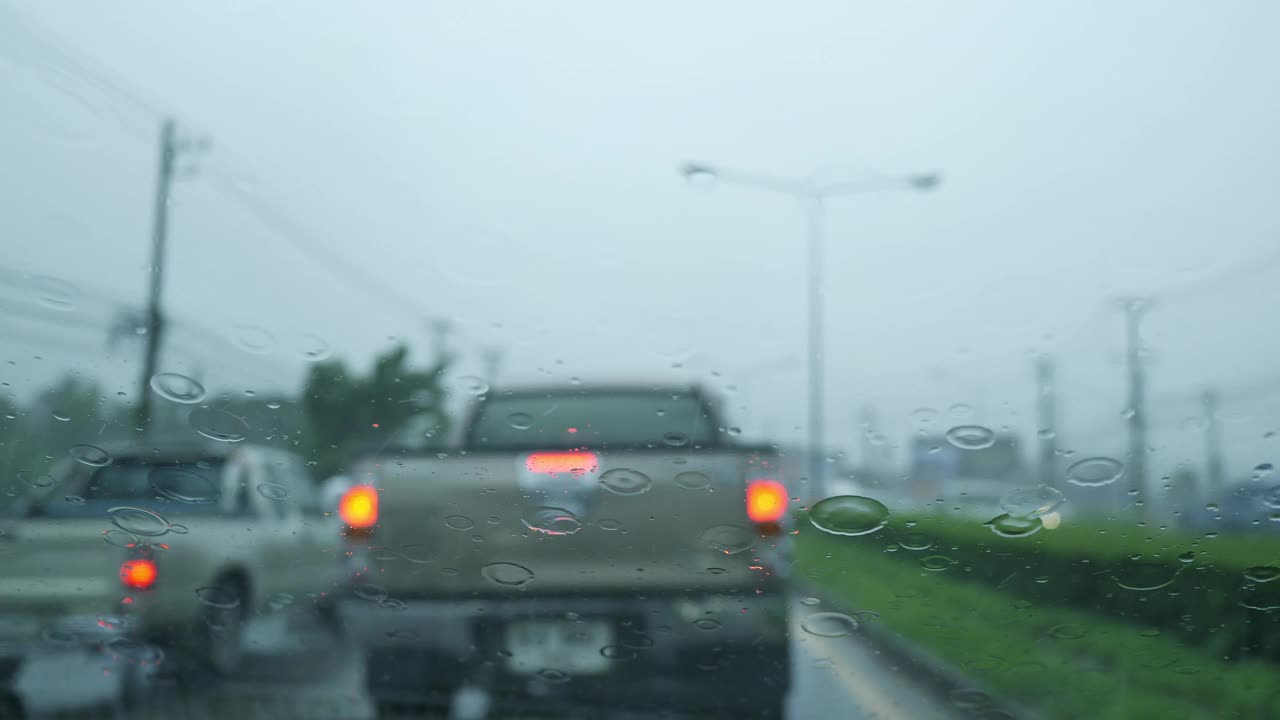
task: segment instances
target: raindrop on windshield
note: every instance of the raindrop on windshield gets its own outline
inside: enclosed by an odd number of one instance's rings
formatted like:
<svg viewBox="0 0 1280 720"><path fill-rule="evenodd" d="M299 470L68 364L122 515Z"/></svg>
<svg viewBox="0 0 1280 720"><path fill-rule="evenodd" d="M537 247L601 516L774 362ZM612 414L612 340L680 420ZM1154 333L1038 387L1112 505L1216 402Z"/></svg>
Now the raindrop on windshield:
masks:
<svg viewBox="0 0 1280 720"><path fill-rule="evenodd" d="M1117 585L1126 589L1138 591L1148 591L1163 588L1173 583L1177 576L1178 568L1164 564L1126 560L1112 572L1112 576Z"/></svg>
<svg viewBox="0 0 1280 720"><path fill-rule="evenodd" d="M1266 491L1263 495L1263 500L1264 504L1273 509L1280 509L1280 485L1277 485Z"/></svg>
<svg viewBox="0 0 1280 720"><path fill-rule="evenodd" d="M935 572L947 570L955 564L955 561L946 556L940 555L932 555L924 557L920 561L920 566L926 570Z"/></svg>
<svg viewBox="0 0 1280 720"><path fill-rule="evenodd" d="M930 424L938 418L939 413L936 409L925 407L915 409L912 413L912 417L918 424Z"/></svg>
<svg viewBox="0 0 1280 720"><path fill-rule="evenodd" d="M508 416L508 421L512 428L520 430L526 430L532 427L533 423L533 419L531 415L517 412L513 413Z"/></svg>
<svg viewBox="0 0 1280 720"><path fill-rule="evenodd" d="M158 647L134 639L122 637L116 637L107 642L104 647L113 659L135 664L153 666L161 663L165 656L163 650Z"/></svg>
<svg viewBox="0 0 1280 720"><path fill-rule="evenodd" d="M1252 480L1259 480L1264 479L1270 476L1274 473L1274 468L1273 464L1268 462L1269 463L1261 463L1255 466L1252 471L1251 476Z"/></svg>
<svg viewBox="0 0 1280 720"><path fill-rule="evenodd" d="M135 535L144 536L159 536L169 532L171 526L169 522L155 512L139 508L122 506L111 508L107 511L112 523L118 528Z"/></svg>
<svg viewBox="0 0 1280 720"><path fill-rule="evenodd" d="M148 384L152 390L165 399L182 404L191 404L198 403L206 397L206 389L197 381L180 373L164 372L153 375Z"/></svg>
<svg viewBox="0 0 1280 720"><path fill-rule="evenodd" d="M304 359L310 362L318 362L327 359L332 353L332 349L329 343L321 337L311 334L304 334L297 335L296 345L301 349L301 354Z"/></svg>
<svg viewBox="0 0 1280 720"><path fill-rule="evenodd" d="M802 629L810 634L822 637L840 637L851 634L858 629L858 622L850 616L834 612L819 612L807 616L801 623Z"/></svg>
<svg viewBox="0 0 1280 720"><path fill-rule="evenodd" d="M995 433L987 427L978 425L960 425L951 428L946 432L945 437L953 445L964 450L978 450L992 447L995 442Z"/></svg>
<svg viewBox="0 0 1280 720"><path fill-rule="evenodd" d="M851 536L868 534L877 531L888 523L890 512L888 508L877 500L862 496L845 495L831 497L818 502L810 509L809 520L818 529L833 534Z"/></svg>
<svg viewBox="0 0 1280 720"><path fill-rule="evenodd" d="M289 489L285 486L280 484L267 482L259 484L256 489L258 493L269 500L278 501L287 499L290 495Z"/></svg>
<svg viewBox="0 0 1280 720"><path fill-rule="evenodd" d="M667 446L674 447L682 447L690 443L687 435L677 432L668 432L663 435L663 441Z"/></svg>
<svg viewBox="0 0 1280 720"><path fill-rule="evenodd" d="M104 540L111 545L124 548L130 548L137 547L141 542L139 537L131 532L121 529L106 530L103 533Z"/></svg>
<svg viewBox="0 0 1280 720"><path fill-rule="evenodd" d="M610 518L605 518L595 522L596 526L602 530L613 531L620 529L621 524L618 520Z"/></svg>
<svg viewBox="0 0 1280 720"><path fill-rule="evenodd" d="M756 538L754 533L742 527L734 525L719 525L708 528L700 534L700 539L702 543L727 554L735 554L747 550L755 544Z"/></svg>
<svg viewBox="0 0 1280 720"><path fill-rule="evenodd" d="M549 683L559 684L567 682L571 678L568 674L560 670L548 668L544 668L537 672L537 676L543 680Z"/></svg>
<svg viewBox="0 0 1280 720"><path fill-rule="evenodd" d="M216 501L220 494L215 482L201 474L183 468L169 467L154 469L148 477L151 488L161 496L181 502L201 504Z"/></svg>
<svg viewBox="0 0 1280 720"><path fill-rule="evenodd" d="M68 495L63 499L70 504L78 506L83 505L87 502L82 496L74 495Z"/></svg>
<svg viewBox="0 0 1280 720"><path fill-rule="evenodd" d="M1089 487L1103 486L1115 481L1123 475L1124 467L1122 463L1114 459L1106 457L1091 457L1080 460L1069 466L1066 472L1067 481L1078 486Z"/></svg>
<svg viewBox="0 0 1280 720"><path fill-rule="evenodd" d="M38 300L44 306L60 310L70 310L75 308L80 292L78 288L67 281L52 277L41 276L34 279L36 287Z"/></svg>
<svg viewBox="0 0 1280 720"><path fill-rule="evenodd" d="M934 543L933 539L929 536L923 533L917 532L911 532L905 534L899 538L899 545L904 549L914 551L921 551L926 550L932 547Z"/></svg>
<svg viewBox="0 0 1280 720"><path fill-rule="evenodd" d="M381 587L377 585L369 583L360 583L352 587L352 592L357 598L376 603L380 603L388 597L387 591Z"/></svg>
<svg viewBox="0 0 1280 720"><path fill-rule="evenodd" d="M207 586L195 590L196 598L203 604L218 609L230 609L240 606L240 599L236 592L227 587Z"/></svg>
<svg viewBox="0 0 1280 720"><path fill-rule="evenodd" d="M1073 640L1083 638L1087 633L1087 629L1080 625L1069 623L1064 623L1053 626L1049 629L1048 634L1054 638L1066 640Z"/></svg>
<svg viewBox="0 0 1280 720"><path fill-rule="evenodd" d="M984 527L991 529L993 533L1006 538L1020 538L1029 536L1034 534L1044 527L1040 517L1024 517L1005 513L985 523Z"/></svg>
<svg viewBox="0 0 1280 720"><path fill-rule="evenodd" d="M974 412L974 408L970 405L966 403L957 403L950 406L948 411L951 416L957 418L963 418L971 416Z"/></svg>
<svg viewBox="0 0 1280 720"><path fill-rule="evenodd" d="M815 597L805 597L800 600L800 604L807 606L815 606L820 603L819 599Z"/></svg>
<svg viewBox="0 0 1280 720"><path fill-rule="evenodd" d="M461 389L466 393L475 396L479 396L488 392L490 387L487 381L480 377L476 376L461 376L457 381Z"/></svg>
<svg viewBox="0 0 1280 720"><path fill-rule="evenodd" d="M536 508L529 512L522 518L522 522L530 529L548 535L570 535L578 532L582 529L582 524L578 517L568 510L556 507L545 506Z"/></svg>
<svg viewBox="0 0 1280 720"><path fill-rule="evenodd" d="M36 488L45 488L52 487L56 482L54 478L49 474L39 473L27 470L17 472L17 476L24 484Z"/></svg>
<svg viewBox="0 0 1280 720"><path fill-rule="evenodd" d="M1035 487L1014 489L1005 494L1001 500L1001 508L1011 515L1023 517L1039 517L1052 512L1065 502L1066 498L1060 490L1044 485Z"/></svg>
<svg viewBox="0 0 1280 720"><path fill-rule="evenodd" d="M112 456L106 451L96 446L84 444L71 446L68 451L70 457L79 462L86 465L96 467L102 467L108 465L112 462Z"/></svg>
<svg viewBox="0 0 1280 720"><path fill-rule="evenodd" d="M674 479L675 484L680 487L691 490L697 490L706 489L710 484L710 479L704 474L697 472L683 472L676 475Z"/></svg>
<svg viewBox="0 0 1280 720"><path fill-rule="evenodd" d="M56 420L62 422L69 422L71 418L68 414L56 410L52 412L52 417Z"/></svg>
<svg viewBox="0 0 1280 720"><path fill-rule="evenodd" d="M1244 571L1245 578L1256 583L1264 583L1273 581L1280 577L1280 567L1270 566L1253 566Z"/></svg>
<svg viewBox="0 0 1280 720"><path fill-rule="evenodd" d="M652 482L648 476L635 470L621 468L617 468L605 472L600 476L599 483L603 488L615 494L622 495L638 495L646 492L651 488Z"/></svg>
<svg viewBox="0 0 1280 720"><path fill-rule="evenodd" d="M224 410L209 408L199 408L192 411L188 417L188 422L200 435L216 441L227 442L239 442L245 439L249 430L248 426L245 420Z"/></svg>
<svg viewBox="0 0 1280 720"><path fill-rule="evenodd" d="M491 581L499 585L511 587L519 587L527 584L534 579L534 573L527 568L513 563L498 562L486 565L481 568L482 575Z"/></svg>
<svg viewBox="0 0 1280 720"><path fill-rule="evenodd" d="M276 342L274 337L265 329L250 325L241 325L233 327L233 336L237 345L242 349L255 354L268 354L274 349Z"/></svg>
<svg viewBox="0 0 1280 720"><path fill-rule="evenodd" d="M456 530L467 530L474 527L474 523L471 518L464 515L450 515L444 519L446 526Z"/></svg>

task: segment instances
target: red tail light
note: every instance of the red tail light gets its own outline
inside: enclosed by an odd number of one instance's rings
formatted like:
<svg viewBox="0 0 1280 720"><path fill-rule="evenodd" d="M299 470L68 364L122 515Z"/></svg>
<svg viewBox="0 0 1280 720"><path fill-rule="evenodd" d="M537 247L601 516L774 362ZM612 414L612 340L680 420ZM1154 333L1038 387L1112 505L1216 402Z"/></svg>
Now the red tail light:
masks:
<svg viewBox="0 0 1280 720"><path fill-rule="evenodd" d="M378 522L378 495L376 489L367 485L358 485L349 489L342 497L339 504L339 514L342 520L351 528L360 529L370 528Z"/></svg>
<svg viewBox="0 0 1280 720"><path fill-rule="evenodd" d="M525 467L529 472L548 474L556 474L567 473L580 475L589 472L595 471L598 467L598 458L594 453L577 451L568 452L538 452L528 455L525 461Z"/></svg>
<svg viewBox="0 0 1280 720"><path fill-rule="evenodd" d="M156 565L152 560L144 559L136 559L123 562L120 567L119 576L122 583L128 587L141 590L147 589L154 585L158 575Z"/></svg>
<svg viewBox="0 0 1280 720"><path fill-rule="evenodd" d="M748 518L757 523L778 523L786 513L788 501L786 489L782 484L773 480L761 479L752 481L748 484L746 500Z"/></svg>

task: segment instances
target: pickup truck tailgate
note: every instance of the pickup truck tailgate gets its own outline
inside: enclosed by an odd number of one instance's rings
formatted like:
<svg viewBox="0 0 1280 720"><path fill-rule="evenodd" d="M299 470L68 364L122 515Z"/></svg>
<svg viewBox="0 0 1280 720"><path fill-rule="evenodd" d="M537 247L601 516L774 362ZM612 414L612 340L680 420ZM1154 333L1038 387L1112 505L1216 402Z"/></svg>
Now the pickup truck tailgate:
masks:
<svg viewBox="0 0 1280 720"><path fill-rule="evenodd" d="M768 455L725 448L676 453L669 450L592 451L582 467L564 468L563 453L476 453L441 459L382 459L360 468L379 493L380 521L367 542L365 581L394 596L636 592L729 591L750 589L768 582L776 536L762 536L747 517L744 479L776 476Z"/></svg>

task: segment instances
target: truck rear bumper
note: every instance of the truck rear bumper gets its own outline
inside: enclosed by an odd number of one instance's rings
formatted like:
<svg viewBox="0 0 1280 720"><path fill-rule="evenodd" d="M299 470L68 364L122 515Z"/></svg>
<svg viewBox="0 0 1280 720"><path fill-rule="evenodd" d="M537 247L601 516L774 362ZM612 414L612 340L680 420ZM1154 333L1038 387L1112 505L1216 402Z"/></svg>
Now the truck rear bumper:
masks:
<svg viewBox="0 0 1280 720"><path fill-rule="evenodd" d="M350 598L339 605L340 616L349 633L368 645L370 693L384 701L438 701L465 684L482 686L498 701L510 695L525 709L532 700L553 704L572 698L572 702L649 703L661 697L680 707L723 705L725 698L763 702L784 696L791 678L787 634L788 599L782 592L729 594L620 595L601 597L550 596L479 599L425 599L373 602ZM530 621L562 623L570 627L608 627L606 646L587 645L580 652L598 654L595 662L580 663L580 670L536 666L523 661L507 629ZM730 694L717 694L716 687Z"/></svg>

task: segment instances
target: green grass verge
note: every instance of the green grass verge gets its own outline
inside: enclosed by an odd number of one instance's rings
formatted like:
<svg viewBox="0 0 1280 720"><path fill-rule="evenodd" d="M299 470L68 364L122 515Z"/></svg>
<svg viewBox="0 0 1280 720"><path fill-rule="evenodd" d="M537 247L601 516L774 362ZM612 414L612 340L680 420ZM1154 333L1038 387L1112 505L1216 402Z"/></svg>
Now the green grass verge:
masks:
<svg viewBox="0 0 1280 720"><path fill-rule="evenodd" d="M886 536L836 537L814 530L806 521L797 539L797 571L848 603L852 609L876 611L882 624L920 648L957 667L986 690L1041 711L1048 718L1087 718L1103 720L1203 718L1280 719L1280 667L1260 660L1228 662L1201 647L1188 645L1167 634L1093 611L1040 603L963 579L965 568L961 563L940 572L924 571L917 559L946 550L945 546L921 552L885 554ZM1119 558L1125 554L1088 538L1098 557Z"/></svg>

